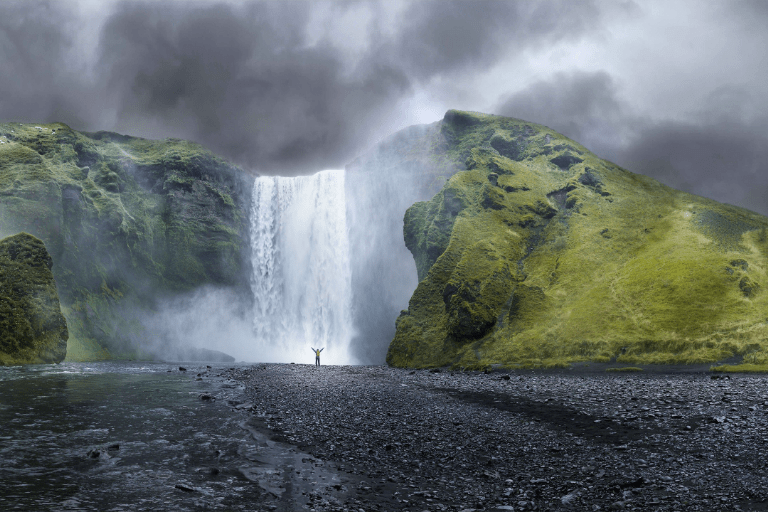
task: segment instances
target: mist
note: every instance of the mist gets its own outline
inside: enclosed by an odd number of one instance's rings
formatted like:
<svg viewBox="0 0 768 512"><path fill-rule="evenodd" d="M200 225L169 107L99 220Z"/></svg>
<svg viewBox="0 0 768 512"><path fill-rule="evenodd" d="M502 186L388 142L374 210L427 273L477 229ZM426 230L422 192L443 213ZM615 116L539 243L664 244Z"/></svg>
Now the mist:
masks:
<svg viewBox="0 0 768 512"><path fill-rule="evenodd" d="M430 134L437 136L437 124L417 126L393 135L374 151L355 161L346 171L322 171L313 175L291 178L255 177L250 215L250 276L246 276L250 290L206 286L182 295L158 299L152 311L133 310L130 314L142 327L140 336L131 337L134 345L162 360L199 359L201 350L214 350L247 362L311 363L314 359L310 348L323 348L322 364L382 364L395 331L395 320L407 304L418 282L414 260L404 244L402 221L405 210L415 202L428 199L439 190L446 176L434 181L428 172L436 170L417 160L403 159L398 150Z"/></svg>
<svg viewBox="0 0 768 512"><path fill-rule="evenodd" d="M402 215L413 202L429 199L443 184L417 177L420 168L432 176L450 176L456 169L429 169L429 164L392 156L406 137L394 134L403 129L427 130L450 109L472 110L516 117L548 126L581 143L601 157L682 190L768 214L768 62L764 57L768 34L763 28L768 12L762 3L749 1L696 3L691 1L608 2L599 0L477 1L442 0L281 2L271 1L180 1L11 0L0 4L0 91L0 121L63 122L83 131L107 130L151 139L180 138L196 141L240 167L246 176L310 176L324 169L346 169L346 197L352 294L346 361L382 363L397 317L417 285L415 266L402 238ZM236 298L209 287L175 299L157 298L159 311L147 315L148 345L159 350L189 342L243 359L262 358L240 348L253 340L254 299L249 275L244 275ZM220 329L209 329L201 322L206 318ZM223 339L239 340L221 350Z"/></svg>
<svg viewBox="0 0 768 512"><path fill-rule="evenodd" d="M194 351L205 350L215 350L234 357L238 361L275 361L279 359L276 353L265 350L260 354L256 354L253 345L254 338L252 321L249 310L242 307L244 303L241 296L231 289L206 286L198 289L191 293L160 301L155 312L142 311L136 316L142 327L142 334L131 340L141 349L162 360L177 361L197 360L201 357Z"/></svg>

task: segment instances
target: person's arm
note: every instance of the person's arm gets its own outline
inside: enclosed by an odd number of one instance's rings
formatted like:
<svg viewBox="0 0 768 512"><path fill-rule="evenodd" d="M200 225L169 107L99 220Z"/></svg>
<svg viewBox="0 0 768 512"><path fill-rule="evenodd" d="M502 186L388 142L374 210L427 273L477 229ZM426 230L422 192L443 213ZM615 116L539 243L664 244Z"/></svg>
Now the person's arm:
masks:
<svg viewBox="0 0 768 512"><path fill-rule="evenodd" d="M319 352L321 352L325 349L323 348L319 350L321 351Z"/></svg>

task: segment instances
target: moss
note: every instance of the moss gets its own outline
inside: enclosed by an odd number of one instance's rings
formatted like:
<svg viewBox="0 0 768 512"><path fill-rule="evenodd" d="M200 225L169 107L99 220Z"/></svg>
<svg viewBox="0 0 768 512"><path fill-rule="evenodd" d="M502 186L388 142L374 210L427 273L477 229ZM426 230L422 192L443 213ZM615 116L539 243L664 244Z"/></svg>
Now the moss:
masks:
<svg viewBox="0 0 768 512"><path fill-rule="evenodd" d="M600 159L576 143L544 127L517 120L472 113L449 112L440 127L450 143L440 150L452 158L463 157L468 169L454 175L432 200L415 205L405 216L404 236L417 264L420 283L400 320L387 359L391 365L421 367L449 364L468 368L496 364L509 367L538 367L592 360L640 364L687 364L712 362L736 355L746 356L767 345L768 331L765 314L768 299L762 291L768 272L768 244L764 236L767 218L745 210L674 190L644 176L636 175ZM509 140L522 150L510 159ZM449 208L446 195L459 199L457 208Z"/></svg>
<svg viewBox="0 0 768 512"><path fill-rule="evenodd" d="M25 232L0 240L0 364L54 363L63 360L66 354L68 331L66 322L61 310L55 282L51 270L53 262L42 241Z"/></svg>
<svg viewBox="0 0 768 512"><path fill-rule="evenodd" d="M643 368L637 367L619 367L615 368L608 368L604 371L609 372L640 372L644 371Z"/></svg>
<svg viewBox="0 0 768 512"><path fill-rule="evenodd" d="M514 288L516 269L510 267L510 262L502 255L509 250L505 247L497 247L492 241L480 240L467 249L448 280L443 291L449 333L459 339L475 339L484 335L496 322Z"/></svg>
<svg viewBox="0 0 768 512"><path fill-rule="evenodd" d="M717 372L747 373L768 373L768 364L748 364L728 365L712 366L710 371Z"/></svg>
<svg viewBox="0 0 768 512"><path fill-rule="evenodd" d="M106 132L80 133L60 123L40 125L9 123L0 125L0 136L9 142L0 145L0 233L27 231L44 241L56 264L53 269L66 316L73 328L73 357L98 359L130 349L134 336L125 330L108 328L109 319L120 318L126 307L152 309L155 297L192 289L205 284L242 287L246 282L249 196L252 177L194 143L173 139L154 141ZM100 315L88 317L88 309L99 305Z"/></svg>

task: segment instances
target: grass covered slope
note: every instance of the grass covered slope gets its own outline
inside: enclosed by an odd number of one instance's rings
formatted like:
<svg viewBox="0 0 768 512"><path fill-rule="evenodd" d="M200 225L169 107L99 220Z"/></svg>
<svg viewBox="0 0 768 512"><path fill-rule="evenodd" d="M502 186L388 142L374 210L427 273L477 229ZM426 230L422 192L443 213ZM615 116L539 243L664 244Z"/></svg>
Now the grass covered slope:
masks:
<svg viewBox="0 0 768 512"><path fill-rule="evenodd" d="M195 143L173 139L154 141L105 132L81 133L59 123L38 125L9 123L0 125L0 236L25 231L43 240L55 262L54 273L70 330L69 359L83 360L137 355L137 340L144 336L133 312L153 308L155 297L191 290L203 284L242 286L247 249L247 211L251 188L243 183L252 180L241 171Z"/></svg>
<svg viewBox="0 0 768 512"><path fill-rule="evenodd" d="M431 201L414 204L405 214L404 237L417 265L420 283L397 323L397 330L386 360L394 366L424 367L448 365L473 368L497 364L505 366L558 366L585 360L636 363L705 363L742 355L745 363L768 364L768 262L767 217L671 189L648 177L627 172L550 129L521 120L449 110L440 127L451 144L445 153L468 169L454 175Z"/></svg>
<svg viewBox="0 0 768 512"><path fill-rule="evenodd" d="M55 282L51 269L53 262L42 241L25 232L0 240L0 364L55 363L62 361L66 354L68 334L67 325L61 310Z"/></svg>

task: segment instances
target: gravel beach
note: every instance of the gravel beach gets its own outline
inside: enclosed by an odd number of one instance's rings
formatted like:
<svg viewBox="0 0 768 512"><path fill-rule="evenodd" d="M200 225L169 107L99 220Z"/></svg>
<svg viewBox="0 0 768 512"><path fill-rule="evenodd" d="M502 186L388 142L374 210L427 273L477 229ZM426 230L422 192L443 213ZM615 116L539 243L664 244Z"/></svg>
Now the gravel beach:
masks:
<svg viewBox="0 0 768 512"><path fill-rule="evenodd" d="M293 453L296 462L272 477L275 482L263 505L273 510L358 511L381 510L437 511L496 510L768 510L768 380L767 376L723 375L693 369L635 372L607 372L601 367L583 367L572 370L501 372L453 372L446 370L406 370L377 366L320 366L292 364L265 364L227 370L222 375L245 386L245 393L229 404L246 417L250 428Z"/></svg>

